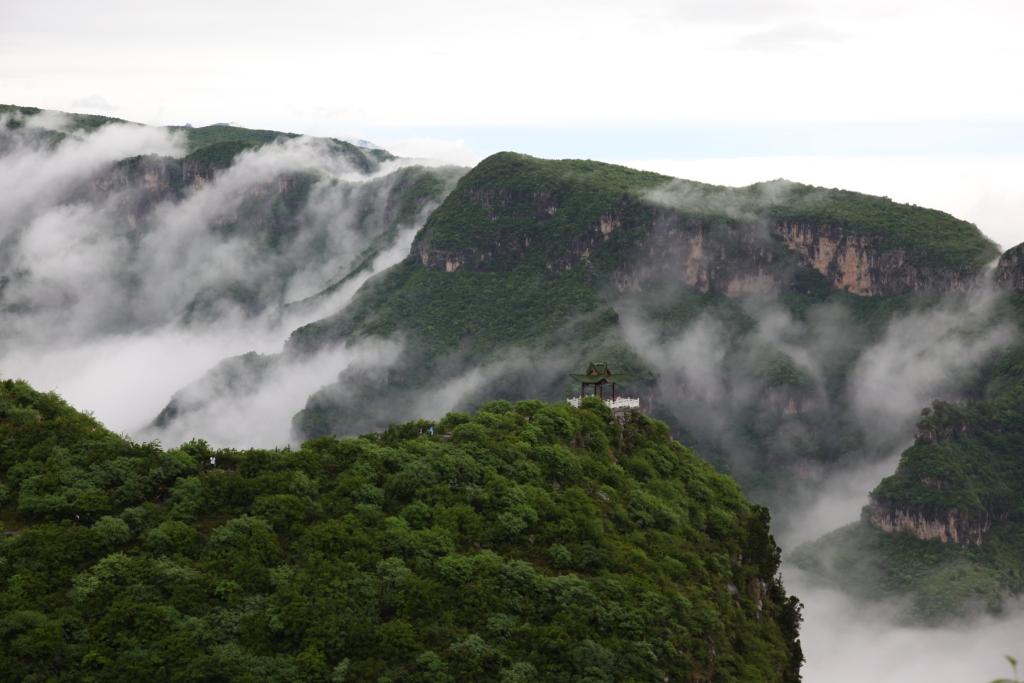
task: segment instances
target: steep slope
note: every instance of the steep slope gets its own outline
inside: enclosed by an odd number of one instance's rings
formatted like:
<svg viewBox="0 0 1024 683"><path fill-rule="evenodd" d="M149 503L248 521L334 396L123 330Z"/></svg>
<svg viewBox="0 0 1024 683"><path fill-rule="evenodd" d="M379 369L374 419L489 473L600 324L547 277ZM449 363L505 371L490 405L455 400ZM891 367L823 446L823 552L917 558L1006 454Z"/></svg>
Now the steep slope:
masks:
<svg viewBox="0 0 1024 683"><path fill-rule="evenodd" d="M13 317L3 335L21 343L59 319L67 335L88 337L133 332L168 324L215 323L223 317L277 314L283 305L336 289L340 282L367 270L374 257L399 243L400 233L414 229L452 187L461 170L404 165L382 150L364 149L343 141L221 125L198 128L158 128L98 117L7 106L0 107L0 183L20 190L0 204L0 309ZM19 175L31 181L18 186Z"/></svg>
<svg viewBox="0 0 1024 683"><path fill-rule="evenodd" d="M997 264L995 280L1003 287L1020 294L1024 294L1024 242L1004 253Z"/></svg>
<svg viewBox="0 0 1024 683"><path fill-rule="evenodd" d="M183 126L170 126L166 129L185 138L185 151L193 162L205 162L226 166L235 155L246 149L254 149L269 143L297 138L299 134L247 128L228 124L215 124L203 127ZM72 113L21 106L0 104L0 118L7 131L31 129L37 142L53 147L69 137L77 134L93 132L102 127L113 124L141 125L117 118L95 115ZM367 173L378 168L380 163L396 158L385 150L363 148L349 142L331 138L327 140L356 167ZM6 147L0 143L0 153ZM11 142L8 137L3 143Z"/></svg>
<svg viewBox="0 0 1024 683"><path fill-rule="evenodd" d="M531 262L550 271L586 268L610 279L617 289L637 287L669 269L698 290L737 294L789 284L787 270L776 264L788 250L828 279L832 286L861 295L897 294L920 289L949 290L965 288L979 269L999 254L974 226L937 211L897 204L885 198L778 181L741 188L716 187L593 162L540 160L507 152L486 159L465 179L427 225L414 252L426 268L494 270ZM653 263L636 263L638 253L662 256Z"/></svg>
<svg viewBox="0 0 1024 683"><path fill-rule="evenodd" d="M597 401L578 409L535 402L486 404L476 415L450 414L438 423L419 421L355 439L310 441L296 451L212 451L198 440L172 451L120 439L51 394L39 394L22 382L0 382L0 516L6 529L0 541L0 679L209 680L610 681L620 680L799 681L798 602L786 595L777 575L779 553L768 531L767 511L746 502L736 485L668 436L665 426L635 413L622 425Z"/></svg>
<svg viewBox="0 0 1024 683"><path fill-rule="evenodd" d="M778 181L741 188L716 187L589 161L549 161L506 152L486 159L464 177L418 233L409 260L369 282L345 311L294 331L287 353L305 354L370 337L399 338L407 351L397 366L349 369L335 383L313 396L296 421L298 434L356 433L443 406L473 405L490 396L560 398L568 388L564 372L597 357L649 381L632 388L649 408L745 482L771 488L800 470L813 478L814 467L856 455L867 437L848 415L849 378L861 352L877 340L894 314L968 290L997 250L973 225L939 212L895 203L887 199ZM708 416L695 376L681 377L678 368L687 361L668 346L703 325L720 337L722 387L714 390L735 420ZM832 350L816 350L819 323L828 318L841 330ZM781 327L767 316L784 319L786 339L772 339Z"/></svg>
<svg viewBox="0 0 1024 683"><path fill-rule="evenodd" d="M983 367L979 378L967 392L971 399L961 403L937 401L922 413L914 444L902 453L896 473L882 480L871 493L860 522L837 531L795 551L794 560L822 581L831 582L870 600L902 595L910 602L906 618L933 623L986 611L1000 611L1007 599L1024 593L1024 579L1019 568L1024 565L1024 346L1018 342ZM1024 324L1024 297L1018 296L1005 306L1004 315Z"/></svg>
<svg viewBox="0 0 1024 683"><path fill-rule="evenodd" d="M550 281L550 294L560 303L564 283L584 286L590 294L574 296L575 305L593 304L607 297L604 288L619 293L680 283L703 293L738 295L821 286L802 270L814 269L831 287L861 295L964 289L997 252L974 226L941 213L893 203L886 199L779 182L736 189L704 185L595 162L549 161L504 152L487 159L465 176L417 236L409 263L380 287L392 287L405 276L455 283L460 272L463 280L488 281L484 273L499 273L514 285L516 280ZM311 348L349 333L349 321L357 312L299 329L292 340L298 348ZM397 320L381 323L397 327Z"/></svg>

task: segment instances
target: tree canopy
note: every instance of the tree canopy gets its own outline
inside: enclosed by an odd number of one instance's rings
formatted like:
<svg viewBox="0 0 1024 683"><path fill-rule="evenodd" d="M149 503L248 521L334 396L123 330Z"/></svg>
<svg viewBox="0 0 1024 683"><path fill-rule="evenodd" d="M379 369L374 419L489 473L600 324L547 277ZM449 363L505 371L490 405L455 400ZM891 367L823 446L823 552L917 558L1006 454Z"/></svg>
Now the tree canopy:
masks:
<svg viewBox="0 0 1024 683"><path fill-rule="evenodd" d="M0 513L5 529L0 546L0 679L16 680L345 681L626 681L631 680L794 681L799 679L798 602L786 595L777 575L779 551L769 533L767 511L748 502L734 483L669 436L664 425L636 413L621 425L600 402L588 399L580 410L537 402L491 402L474 415L450 414L437 423L419 420L358 438L311 440L295 450L214 450L198 439L171 450L118 437L51 394L38 393L22 382L0 382Z"/></svg>

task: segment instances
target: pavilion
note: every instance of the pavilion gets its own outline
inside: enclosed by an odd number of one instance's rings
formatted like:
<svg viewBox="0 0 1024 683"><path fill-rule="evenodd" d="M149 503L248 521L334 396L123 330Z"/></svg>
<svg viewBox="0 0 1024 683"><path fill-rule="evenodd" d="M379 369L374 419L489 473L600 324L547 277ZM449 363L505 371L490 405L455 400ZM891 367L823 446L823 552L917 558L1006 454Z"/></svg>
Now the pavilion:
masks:
<svg viewBox="0 0 1024 683"><path fill-rule="evenodd" d="M568 403L575 407L579 407L581 400L589 395L600 399L612 410L640 409L639 397L623 397L617 395L616 384L623 382L627 382L632 378L628 375L616 374L610 368L607 363L598 361L589 363L587 370L581 374L569 374L574 381L580 384L580 392L579 396L567 399Z"/></svg>

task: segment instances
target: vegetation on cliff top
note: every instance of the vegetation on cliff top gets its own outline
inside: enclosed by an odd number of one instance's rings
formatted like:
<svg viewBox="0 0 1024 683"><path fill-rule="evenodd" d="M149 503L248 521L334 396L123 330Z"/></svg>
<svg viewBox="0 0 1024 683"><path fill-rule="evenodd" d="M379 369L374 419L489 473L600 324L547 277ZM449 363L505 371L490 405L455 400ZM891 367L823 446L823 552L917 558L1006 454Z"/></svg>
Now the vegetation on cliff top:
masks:
<svg viewBox="0 0 1024 683"><path fill-rule="evenodd" d="M627 231L650 221L654 205L668 206L689 217L710 222L754 224L762 220L800 222L841 227L850 233L880 237L883 248L904 249L910 262L974 270L992 261L999 253L997 247L972 224L940 211L894 202L888 198L835 189L817 187L779 180L735 188L688 181L600 162L577 160L546 160L504 151L486 159L465 176L446 203L434 213L423 235L435 248L456 251L473 245L480 249L496 248L503 240L528 237L537 244L558 246L607 215L618 215ZM515 206L522 211L497 210Z"/></svg>
<svg viewBox="0 0 1024 683"><path fill-rule="evenodd" d="M299 137L300 134L258 129L252 129L226 124L215 124L201 127L183 126L167 126L166 129L184 136L187 159L199 163L211 163L217 167L227 166L240 151L257 148L271 142ZM48 131L50 144L58 144L65 136L67 131L90 132L108 124L116 123L138 125L121 119L105 116L62 112L12 105L0 105L0 115L11 115L6 124L9 129L21 126L24 118L46 113L61 115L66 122L66 129ZM349 142L332 138L326 140L336 152L345 156L359 169L368 172L374 169L379 163L394 159L393 155L382 149L361 148Z"/></svg>
<svg viewBox="0 0 1024 683"><path fill-rule="evenodd" d="M0 679L15 681L67 680L456 681L614 681L629 680L796 681L799 675L798 606L777 581L778 550L768 532L766 511L746 502L736 485L668 436L664 426L638 414L621 425L596 400L577 410L534 402L488 404L475 415L450 414L438 423L415 422L358 438L311 440L295 451L214 451L198 440L173 450L123 440L51 394L39 394L22 382L0 382L0 516L6 528L0 546Z"/></svg>
<svg viewBox="0 0 1024 683"><path fill-rule="evenodd" d="M902 596L910 603L906 615L911 620L937 623L983 611L999 612L1007 598L1024 592L1024 412L1024 347L1016 346L987 364L971 391L973 399L963 403L936 402L921 416L916 443L902 454L896 473L882 480L871 494L872 504L934 525L957 524L962 536L969 528L981 544L948 543L920 539L907 532L885 533L862 520L796 550L793 561L821 579L836 584L860 596L873 599Z"/></svg>
<svg viewBox="0 0 1024 683"><path fill-rule="evenodd" d="M703 317L722 324L730 365L743 364L756 316L741 300L717 291L701 292L684 284L679 263L667 267L662 283L657 276L636 291L617 289L615 277L642 270L654 259L644 242L663 211L678 211L712 225L755 220L785 206L786 197L797 196L796 203L812 201L797 185L773 183L736 189L673 180L665 176L592 161L551 161L505 152L484 160L461 179L416 238L410 259L371 280L343 311L295 330L288 345L292 351L306 352L369 337L402 338L407 350L403 363L386 376L346 371L340 382L313 395L294 423L306 437L374 428L372 419L395 405L415 405L417 392L457 377L463 370L501 362L518 349L534 357L561 357L563 369L600 357L639 377L662 374L636 355L619 314L629 310L650 323L666 339L679 335ZM780 415L771 406L787 404L780 389L771 402L764 393L782 386L799 405L816 406L808 375L772 349L758 350L750 371L761 388L751 392L745 423L735 425L729 447L741 442L752 453L750 473L738 473L745 485L791 475L780 467L764 467L757 458L769 453L783 461L799 448L799 457L830 462L856 450L857 437L843 415ZM823 274L801 265L779 240L770 240L753 251L771 251L772 263L793 280L778 300L796 320L833 303L848 310L865 345L883 330L893 313L929 297L929 293L867 298L838 290ZM509 367L489 390L509 399L533 396L558 399L568 387L560 371L541 382L535 369ZM827 392L841 404L845 390L844 378L857 356L837 352L826 370ZM896 214L926 221L930 212L848 192L840 197L849 210L858 201L892 207ZM756 268L744 255L723 260L723 268L736 267L738 279ZM989 244L971 225L945 217L973 236L979 249ZM701 449L714 458L730 448L704 440ZM706 248L708 253L730 248L728 234ZM603 220L610 229L589 242ZM695 425L671 424L680 435ZM669 412L654 405L659 417L671 420ZM779 439L781 433L809 435L794 439Z"/></svg>

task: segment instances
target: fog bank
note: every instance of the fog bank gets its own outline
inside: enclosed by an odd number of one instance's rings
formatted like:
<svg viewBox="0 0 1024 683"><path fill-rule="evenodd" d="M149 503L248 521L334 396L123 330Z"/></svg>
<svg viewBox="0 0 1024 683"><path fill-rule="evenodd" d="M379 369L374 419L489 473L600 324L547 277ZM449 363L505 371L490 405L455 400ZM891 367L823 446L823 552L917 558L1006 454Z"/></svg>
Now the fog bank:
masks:
<svg viewBox="0 0 1024 683"><path fill-rule="evenodd" d="M786 590L797 595L804 604L801 640L806 660L802 675L805 683L912 683L986 683L1011 674L1004 655L1019 656L1024 653L1024 614L1019 605L1013 607L1008 615L1000 618L987 617L956 626L937 628L916 628L894 625L884 606L866 606L857 603L836 590L813 586L799 569L786 566L783 571Z"/></svg>
<svg viewBox="0 0 1024 683"><path fill-rule="evenodd" d="M436 202L428 200L415 215L396 224L395 197L408 181L409 160L386 162L371 174L360 171L328 140L297 137L239 153L230 165L180 191L160 170L185 151L183 136L159 128L111 123L92 131L75 130L71 118L47 113L34 116L0 116L0 377L24 378L41 390L55 390L76 407L91 412L113 430L134 436L159 437L170 445L196 435L221 446L270 446L288 444L291 418L311 392L332 381L353 359L366 360L367 352L351 348L291 362L274 373L265 389L232 403L222 402L169 433L143 431L175 392L198 379L221 360L247 352L278 354L292 329L343 309L366 279L406 257L413 238Z"/></svg>

